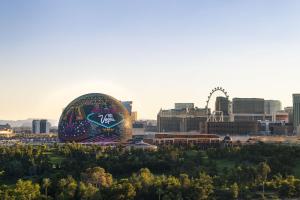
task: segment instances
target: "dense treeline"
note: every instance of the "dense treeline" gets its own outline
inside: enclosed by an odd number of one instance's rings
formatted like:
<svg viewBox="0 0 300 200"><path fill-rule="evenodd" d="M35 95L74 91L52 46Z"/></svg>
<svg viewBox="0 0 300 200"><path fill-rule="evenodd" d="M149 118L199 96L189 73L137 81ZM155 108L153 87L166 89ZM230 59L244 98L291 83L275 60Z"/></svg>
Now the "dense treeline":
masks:
<svg viewBox="0 0 300 200"><path fill-rule="evenodd" d="M233 199L288 198L296 198L300 196L300 182L297 172L300 162L300 147L294 146L260 144L238 147L233 147L203 150L199 149L195 146L183 147L176 147L172 146L161 148L157 151L126 150L122 148L105 148L97 146L85 146L74 144L47 146L24 146L0 147L0 179L1 183L0 190L0 199L125 199L191 199Z"/></svg>

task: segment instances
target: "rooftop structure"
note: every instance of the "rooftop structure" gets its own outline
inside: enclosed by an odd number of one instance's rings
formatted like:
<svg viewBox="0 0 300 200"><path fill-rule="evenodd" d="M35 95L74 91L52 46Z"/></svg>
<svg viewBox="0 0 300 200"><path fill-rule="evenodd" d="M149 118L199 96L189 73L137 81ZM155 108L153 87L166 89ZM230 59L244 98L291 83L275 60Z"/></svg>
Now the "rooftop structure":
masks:
<svg viewBox="0 0 300 200"><path fill-rule="evenodd" d="M189 109L193 109L194 107L194 103L175 103L175 108L176 110Z"/></svg>

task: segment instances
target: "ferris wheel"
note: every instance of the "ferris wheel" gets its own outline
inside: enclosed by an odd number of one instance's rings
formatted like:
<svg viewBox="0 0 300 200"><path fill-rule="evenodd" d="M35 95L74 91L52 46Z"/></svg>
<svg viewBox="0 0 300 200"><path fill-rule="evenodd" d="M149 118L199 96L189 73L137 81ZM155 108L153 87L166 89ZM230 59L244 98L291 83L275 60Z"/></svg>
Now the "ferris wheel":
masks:
<svg viewBox="0 0 300 200"><path fill-rule="evenodd" d="M210 93L206 102L206 108L205 106L207 117L208 115L207 121L212 121L217 122L222 121L222 122L224 121L223 112L221 111L213 111L211 114L209 108L209 104L213 95L217 92L221 92L224 95L228 102L228 113L230 117L232 112L231 105L228 93L224 88L220 87L215 87Z"/></svg>

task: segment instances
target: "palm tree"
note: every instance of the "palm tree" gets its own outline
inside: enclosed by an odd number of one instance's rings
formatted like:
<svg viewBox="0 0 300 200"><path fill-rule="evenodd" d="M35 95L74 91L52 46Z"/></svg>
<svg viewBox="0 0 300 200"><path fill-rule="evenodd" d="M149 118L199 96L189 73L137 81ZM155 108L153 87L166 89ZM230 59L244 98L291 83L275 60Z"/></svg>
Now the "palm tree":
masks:
<svg viewBox="0 0 300 200"><path fill-rule="evenodd" d="M261 162L263 163L259 163L258 170L259 176L262 182L263 190L263 198L265 198L265 182L267 181L268 175L271 171L271 169L269 165L265 162Z"/></svg>
<svg viewBox="0 0 300 200"><path fill-rule="evenodd" d="M159 198L159 200L161 200L161 195L162 195L164 191L159 187L156 193L158 194Z"/></svg>
<svg viewBox="0 0 300 200"><path fill-rule="evenodd" d="M62 178L64 179L61 179L58 183L59 188L61 191L60 196L62 197L59 199L65 199L65 187L66 187L68 183L66 179Z"/></svg>
<svg viewBox="0 0 300 200"><path fill-rule="evenodd" d="M48 188L49 188L51 184L51 180L48 178L44 178L43 181L42 186L45 190L45 194L47 199L48 199Z"/></svg>

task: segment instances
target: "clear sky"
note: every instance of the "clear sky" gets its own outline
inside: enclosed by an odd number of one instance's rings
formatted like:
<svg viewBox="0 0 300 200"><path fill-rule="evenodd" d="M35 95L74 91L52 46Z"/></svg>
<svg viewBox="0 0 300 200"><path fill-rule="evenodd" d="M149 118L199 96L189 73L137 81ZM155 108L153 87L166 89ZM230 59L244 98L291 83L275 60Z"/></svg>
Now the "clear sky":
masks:
<svg viewBox="0 0 300 200"><path fill-rule="evenodd" d="M211 89L216 86L224 86L231 97L257 97L282 100L284 107L292 104L292 93L300 92L300 0L294 0L166 0L59 0L0 0L0 62L1 76L0 119L50 118L58 119L62 110L71 100L83 94L93 92L106 93L121 100L134 100L134 109L139 112L139 117L154 119L160 108L171 108L175 102L193 102L199 107L204 107L206 99Z"/></svg>

